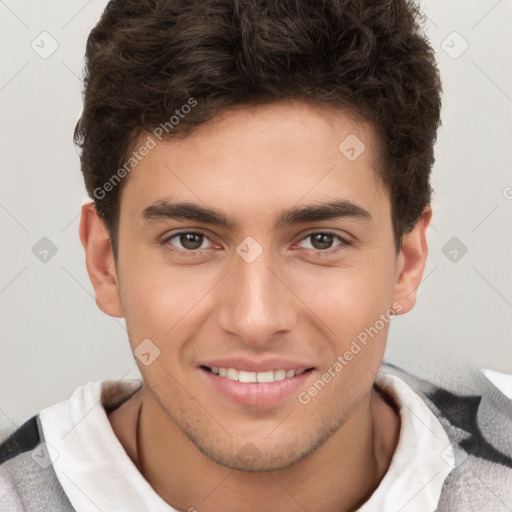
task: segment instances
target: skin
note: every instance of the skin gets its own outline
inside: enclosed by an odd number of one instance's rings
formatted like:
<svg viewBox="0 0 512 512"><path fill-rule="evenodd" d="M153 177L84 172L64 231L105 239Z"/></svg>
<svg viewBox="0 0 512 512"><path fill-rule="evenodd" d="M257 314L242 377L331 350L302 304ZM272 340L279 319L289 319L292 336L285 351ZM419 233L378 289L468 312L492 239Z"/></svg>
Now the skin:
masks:
<svg viewBox="0 0 512 512"><path fill-rule="evenodd" d="M366 500L384 476L396 447L400 428L399 415L373 384L382 361L389 323L306 405L299 402L296 392L271 406L245 406L234 403L208 384L198 366L205 360L231 356L278 356L308 363L313 367L300 391L308 390L350 346L354 339L394 305L398 315L408 312L414 305L427 257L426 233L432 214L428 206L412 231L403 236L402 249L395 253L389 194L378 176L378 142L371 126L336 108L293 99L264 105L233 109L202 125L184 139L158 143L134 169L122 188L116 264L106 227L91 204L83 208L80 233L98 306L110 316L125 317L132 350L149 337L161 353L148 367L136 359L144 381L143 389L108 417L122 445L156 492L177 510L220 511L350 511ZM237 222L233 229L183 219L143 219L142 210L160 200L185 200L220 210ZM341 218L281 226L275 223L281 210L340 199L349 200L370 212L371 218ZM355 161L348 160L337 147L349 134L355 134L367 147ZM235 250L248 235L255 239L264 252L249 264ZM178 237L168 238L184 227L204 234L195 253ZM334 236L326 249L310 236L329 229L347 240L346 245ZM137 416L141 407L139 435L136 439ZM251 457L238 456L250 449Z"/></svg>

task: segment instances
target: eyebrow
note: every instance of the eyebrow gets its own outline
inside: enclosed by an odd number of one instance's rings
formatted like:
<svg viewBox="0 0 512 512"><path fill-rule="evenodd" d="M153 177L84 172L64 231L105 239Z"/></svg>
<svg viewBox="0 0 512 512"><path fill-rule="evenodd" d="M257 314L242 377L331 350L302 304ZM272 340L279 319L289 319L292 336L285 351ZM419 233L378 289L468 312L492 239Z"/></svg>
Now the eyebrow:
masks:
<svg viewBox="0 0 512 512"><path fill-rule="evenodd" d="M309 222L319 222L334 219L346 218L369 221L373 219L371 214L365 209L349 200L337 200L324 203L309 204L293 207L280 213L276 222L276 226L294 225ZM141 217L149 222L164 219L181 219L200 222L230 229L234 229L237 225L236 221L217 209L202 206L198 204L186 201L179 201L159 200L146 207L142 212Z"/></svg>

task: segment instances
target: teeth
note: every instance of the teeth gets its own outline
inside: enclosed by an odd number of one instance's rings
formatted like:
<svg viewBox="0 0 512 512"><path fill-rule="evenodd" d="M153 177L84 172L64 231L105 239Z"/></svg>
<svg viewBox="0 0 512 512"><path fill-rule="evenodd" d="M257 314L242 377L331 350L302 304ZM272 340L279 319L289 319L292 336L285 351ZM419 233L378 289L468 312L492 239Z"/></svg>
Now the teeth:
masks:
<svg viewBox="0 0 512 512"><path fill-rule="evenodd" d="M257 372L256 376L259 383L273 382L274 380L274 373L271 369L270 371L261 372Z"/></svg>
<svg viewBox="0 0 512 512"><path fill-rule="evenodd" d="M274 381L283 380L286 378L286 370L275 370L274 373Z"/></svg>
<svg viewBox="0 0 512 512"><path fill-rule="evenodd" d="M239 371L235 369L231 368L228 368L226 372L226 377L231 380L238 380L239 375Z"/></svg>
<svg viewBox="0 0 512 512"><path fill-rule="evenodd" d="M306 370L288 370L282 369L259 372L254 372L239 370L231 368L210 367L212 373L228 379L245 383L268 383L283 380L287 378L291 378L297 375L301 375Z"/></svg>
<svg viewBox="0 0 512 512"><path fill-rule="evenodd" d="M241 382L248 383L253 382L251 383L257 382L256 373L257 372L253 372L239 371L238 374L238 380Z"/></svg>

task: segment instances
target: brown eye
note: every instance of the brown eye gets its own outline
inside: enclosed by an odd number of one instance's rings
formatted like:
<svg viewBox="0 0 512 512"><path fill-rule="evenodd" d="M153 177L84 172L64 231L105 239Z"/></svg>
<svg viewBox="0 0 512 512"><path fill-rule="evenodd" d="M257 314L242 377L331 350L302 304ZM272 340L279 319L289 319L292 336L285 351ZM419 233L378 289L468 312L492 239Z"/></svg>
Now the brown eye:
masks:
<svg viewBox="0 0 512 512"><path fill-rule="evenodd" d="M320 233L316 234L310 235L313 247L320 250L325 249L329 249L332 245L334 238L331 234L325 233Z"/></svg>
<svg viewBox="0 0 512 512"><path fill-rule="evenodd" d="M169 244L178 250L186 251L191 252L203 248L202 245L206 238L206 236L201 233L193 232L183 232L172 235L165 240L165 243Z"/></svg>
<svg viewBox="0 0 512 512"><path fill-rule="evenodd" d="M187 233L179 235L179 240L183 247L190 250L195 250L200 248L202 244L203 239L203 235L198 234L194 233Z"/></svg>
<svg viewBox="0 0 512 512"><path fill-rule="evenodd" d="M326 231L328 232L320 232L312 233L303 238L301 242L310 241L307 245L302 247L305 248L315 250L321 252L328 252L329 248L335 251L339 247L350 244L340 236L335 233ZM335 243L337 239L339 243Z"/></svg>

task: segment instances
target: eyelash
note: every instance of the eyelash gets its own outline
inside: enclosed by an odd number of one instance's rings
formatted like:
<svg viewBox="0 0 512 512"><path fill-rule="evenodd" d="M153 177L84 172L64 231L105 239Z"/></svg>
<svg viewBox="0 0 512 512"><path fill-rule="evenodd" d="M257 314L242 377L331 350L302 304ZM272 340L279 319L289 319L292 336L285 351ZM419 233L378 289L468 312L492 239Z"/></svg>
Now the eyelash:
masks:
<svg viewBox="0 0 512 512"><path fill-rule="evenodd" d="M317 249L301 249L308 251L313 251L319 255L324 255L329 256L341 250L346 246L350 246L350 242L338 234L333 231L326 230L312 232L304 236L299 242L301 242L314 235L323 234L330 235L337 239L341 243L331 248L323 250ZM198 231L181 231L171 235L162 240L162 245L170 245L169 242L173 239L185 234L190 234L202 236L206 239L209 239L207 235ZM188 257L192 257L197 255L201 255L204 251L208 251L210 249L202 249L190 250L173 248L172 251L180 253Z"/></svg>

